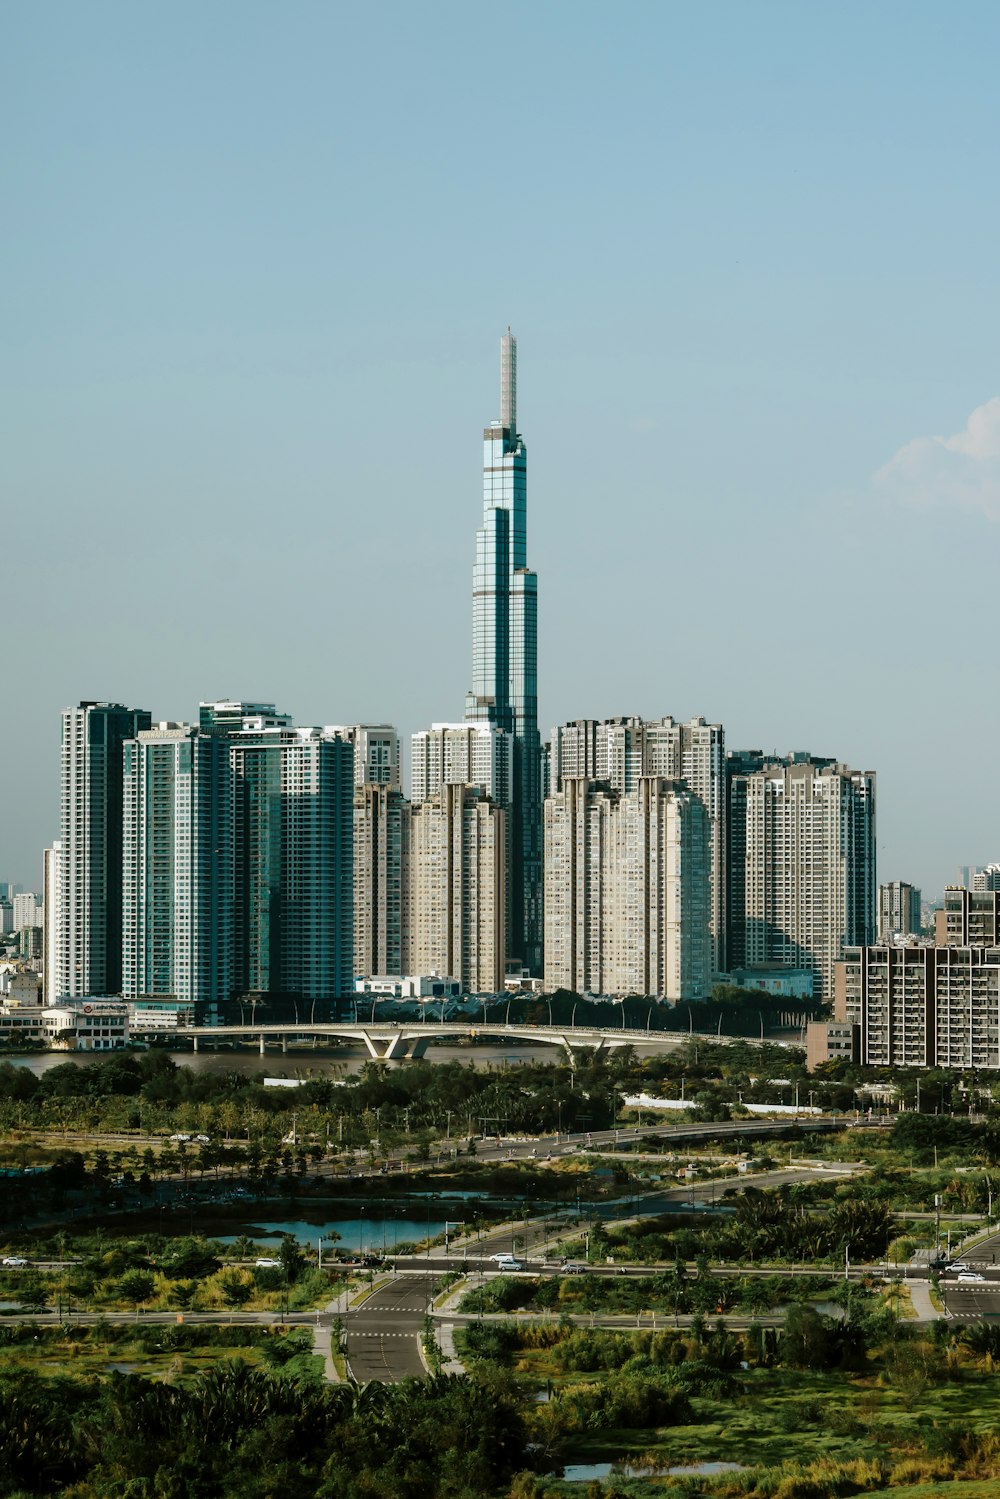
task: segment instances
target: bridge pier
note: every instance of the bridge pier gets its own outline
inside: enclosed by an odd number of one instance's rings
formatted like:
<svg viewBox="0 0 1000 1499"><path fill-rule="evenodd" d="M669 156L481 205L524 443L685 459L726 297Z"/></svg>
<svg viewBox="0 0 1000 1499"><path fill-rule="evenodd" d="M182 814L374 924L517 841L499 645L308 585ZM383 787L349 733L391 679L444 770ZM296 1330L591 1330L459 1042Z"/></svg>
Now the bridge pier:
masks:
<svg viewBox="0 0 1000 1499"><path fill-rule="evenodd" d="M197 1035L192 1038L193 1042L193 1051L197 1054L199 1050L199 1038Z"/></svg>
<svg viewBox="0 0 1000 1499"><path fill-rule="evenodd" d="M265 1038L262 1032L259 1038L259 1053L262 1058L265 1054Z"/></svg>
<svg viewBox="0 0 1000 1499"><path fill-rule="evenodd" d="M287 1055L288 1049L288 1039L287 1035L282 1035L282 1053Z"/></svg>

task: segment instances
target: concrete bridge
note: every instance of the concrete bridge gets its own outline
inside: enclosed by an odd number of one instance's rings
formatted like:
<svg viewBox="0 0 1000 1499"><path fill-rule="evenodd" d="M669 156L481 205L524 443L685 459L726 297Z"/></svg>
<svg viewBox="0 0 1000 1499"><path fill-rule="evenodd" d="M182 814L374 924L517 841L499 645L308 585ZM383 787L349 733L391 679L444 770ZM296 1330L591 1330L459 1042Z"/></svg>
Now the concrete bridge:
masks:
<svg viewBox="0 0 1000 1499"><path fill-rule="evenodd" d="M364 1045L373 1059L382 1060L423 1057L430 1042L438 1040L485 1040L498 1045L510 1041L553 1045L566 1051L572 1061L575 1052L586 1049L601 1052L628 1046L665 1050L674 1049L693 1039L719 1042L735 1039L695 1032L668 1032L637 1029L574 1026L511 1024L471 1021L418 1021L404 1024L380 1022L241 1024L178 1027L176 1031L138 1024L129 1028L132 1036L191 1042L196 1053L201 1044L228 1040L257 1041L262 1056L269 1041L287 1054L289 1041L310 1042L318 1039Z"/></svg>

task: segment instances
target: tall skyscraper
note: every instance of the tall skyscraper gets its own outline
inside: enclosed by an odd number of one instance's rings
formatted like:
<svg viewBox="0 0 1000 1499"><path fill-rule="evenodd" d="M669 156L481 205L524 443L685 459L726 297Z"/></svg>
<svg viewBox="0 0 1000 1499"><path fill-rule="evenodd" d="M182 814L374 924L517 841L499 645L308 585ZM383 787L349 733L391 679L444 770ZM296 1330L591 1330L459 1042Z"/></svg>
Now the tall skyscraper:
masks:
<svg viewBox="0 0 1000 1499"><path fill-rule="evenodd" d="M123 787L124 860L123 881L123 998L161 999L210 1007L229 999L232 992L233 844L233 785L228 746L223 736L203 733L187 724L161 723L124 744Z"/></svg>
<svg viewBox="0 0 1000 1499"><path fill-rule="evenodd" d="M561 789L545 802L545 987L618 995L654 995L675 1001L705 997L711 984L711 821L702 801L682 783L655 776L640 776L634 790L625 795L584 778L564 777Z"/></svg>
<svg viewBox="0 0 1000 1499"><path fill-rule="evenodd" d="M417 974L435 973L460 980L464 993L502 993L505 973L505 887L507 863L505 849L505 813L475 786L445 785L434 796L411 809L410 908L411 931L409 972Z"/></svg>
<svg viewBox="0 0 1000 1499"><path fill-rule="evenodd" d="M747 966L772 964L813 969L817 998L830 999L835 965L849 945L871 944L874 934L876 895L875 860L875 774L801 757L794 757L747 775L745 787L745 853L742 945Z"/></svg>
<svg viewBox="0 0 1000 1499"><path fill-rule="evenodd" d="M151 725L150 713L116 704L84 701L62 714L60 841L60 895L53 963L56 993L49 1000L92 995L113 995L122 992L122 808L123 744Z"/></svg>
<svg viewBox="0 0 1000 1499"><path fill-rule="evenodd" d="M542 752L537 719L537 575L527 566L526 448L516 426L516 340L509 330L501 340L500 418L484 430L484 521L478 532L473 577L473 684L466 701L466 719L485 721L512 735L509 841L511 955L537 974L541 971L542 937Z"/></svg>

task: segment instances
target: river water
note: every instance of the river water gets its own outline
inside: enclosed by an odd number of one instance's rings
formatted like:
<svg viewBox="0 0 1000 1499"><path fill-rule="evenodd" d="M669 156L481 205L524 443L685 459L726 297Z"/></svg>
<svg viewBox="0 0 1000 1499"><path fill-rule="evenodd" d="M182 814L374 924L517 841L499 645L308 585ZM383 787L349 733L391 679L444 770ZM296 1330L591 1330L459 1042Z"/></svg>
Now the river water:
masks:
<svg viewBox="0 0 1000 1499"><path fill-rule="evenodd" d="M195 1072L238 1072L278 1078L344 1077L359 1072L370 1059L364 1047L299 1047L284 1054L277 1048L269 1049L262 1058L256 1046L234 1049L206 1050L204 1040L198 1054L189 1048L168 1051L167 1055L179 1066L186 1066ZM531 1063L555 1063L565 1061L565 1051L553 1045L497 1045L493 1044L461 1045L431 1043L424 1059L429 1062L455 1062L480 1069L513 1067ZM40 1075L53 1067L66 1064L89 1065L128 1053L116 1052L48 1052L23 1055L1 1054L0 1059ZM380 1064L392 1068L414 1065L405 1058Z"/></svg>

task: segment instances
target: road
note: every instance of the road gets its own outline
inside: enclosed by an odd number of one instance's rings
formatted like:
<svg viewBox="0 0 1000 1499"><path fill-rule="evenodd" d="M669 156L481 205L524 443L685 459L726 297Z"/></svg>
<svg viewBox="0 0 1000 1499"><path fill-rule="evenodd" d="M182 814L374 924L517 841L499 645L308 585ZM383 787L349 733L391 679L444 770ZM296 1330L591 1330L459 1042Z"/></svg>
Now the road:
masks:
<svg viewBox="0 0 1000 1499"><path fill-rule="evenodd" d="M432 1303L437 1279L434 1274L410 1274L396 1278L376 1290L343 1319L346 1330L346 1359L351 1377L362 1384L370 1380L396 1382L410 1376L422 1377L426 1373L420 1354L419 1342L424 1320Z"/></svg>
<svg viewBox="0 0 1000 1499"><path fill-rule="evenodd" d="M955 1274L946 1273L941 1276L940 1292L948 1318L964 1322L988 1322L1000 1319L1000 1234L995 1234L961 1255L955 1256L963 1263L969 1265L971 1271L982 1274L985 1278L982 1282L960 1282Z"/></svg>

